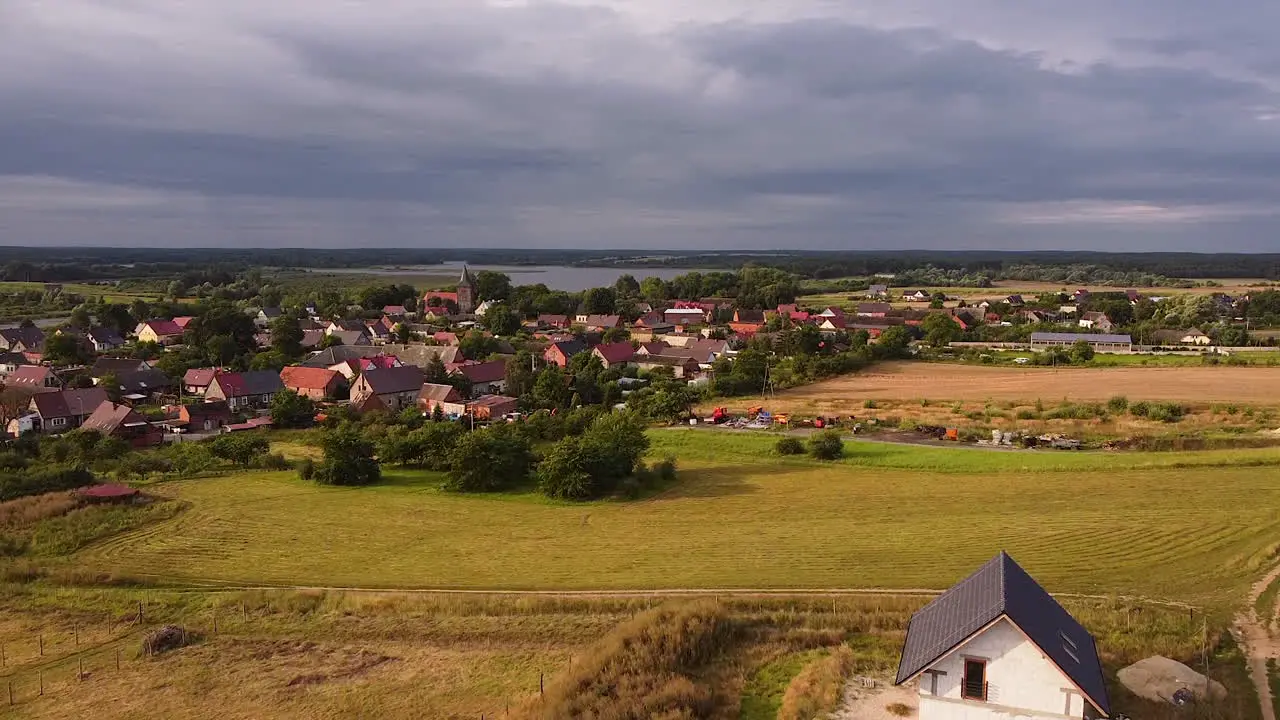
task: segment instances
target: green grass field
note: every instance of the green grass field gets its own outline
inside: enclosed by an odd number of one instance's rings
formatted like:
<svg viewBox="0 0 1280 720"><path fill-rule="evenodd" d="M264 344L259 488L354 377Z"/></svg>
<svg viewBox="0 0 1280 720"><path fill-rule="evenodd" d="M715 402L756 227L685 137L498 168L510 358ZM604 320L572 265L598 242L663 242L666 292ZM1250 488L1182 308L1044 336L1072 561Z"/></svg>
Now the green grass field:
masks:
<svg viewBox="0 0 1280 720"><path fill-rule="evenodd" d="M1224 607L1239 604L1249 583L1273 553L1280 527L1280 450L1146 454L1011 452L851 443L851 457L837 464L773 458L771 437L686 430L654 431L654 455L680 458L680 485L656 497L637 502L555 503L531 494L460 496L439 492L432 473L391 470L382 486L362 489L315 487L287 473L249 473L159 485L154 491L190 502L192 508L173 519L114 537L79 553L73 561L91 568L174 580L311 586L524 589L747 588L944 588L1004 547L1054 592L1134 594Z"/></svg>

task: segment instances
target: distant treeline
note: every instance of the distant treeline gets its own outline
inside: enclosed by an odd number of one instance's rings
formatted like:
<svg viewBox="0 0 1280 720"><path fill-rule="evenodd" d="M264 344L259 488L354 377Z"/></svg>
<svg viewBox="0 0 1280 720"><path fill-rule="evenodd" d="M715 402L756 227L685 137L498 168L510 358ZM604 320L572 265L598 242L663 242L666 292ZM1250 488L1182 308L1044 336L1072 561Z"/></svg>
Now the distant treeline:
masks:
<svg viewBox="0 0 1280 720"><path fill-rule="evenodd" d="M1167 278L1280 278L1280 254L1114 253L1059 251L864 251L751 253L738 251L692 253L688 252L627 250L571 250L355 248L351 249L98 248L0 247L0 280L57 282L83 280L173 276L197 267L232 272L256 266L339 268L385 265L427 265L463 261L479 264L528 265L556 265L736 269L749 264L780 268L804 278L817 279L903 273L928 267L943 274L996 279L1097 282L1109 276L1115 284L1162 285Z"/></svg>

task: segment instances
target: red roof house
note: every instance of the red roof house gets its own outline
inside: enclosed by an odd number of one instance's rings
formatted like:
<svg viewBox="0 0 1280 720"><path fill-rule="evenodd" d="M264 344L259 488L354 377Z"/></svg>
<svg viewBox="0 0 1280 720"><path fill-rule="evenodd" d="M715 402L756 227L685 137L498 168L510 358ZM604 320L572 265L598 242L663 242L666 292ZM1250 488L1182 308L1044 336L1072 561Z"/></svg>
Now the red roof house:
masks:
<svg viewBox="0 0 1280 720"><path fill-rule="evenodd" d="M330 369L294 366L282 368L280 375L280 380L284 387L313 400L321 401L336 398L345 384L345 380L342 375Z"/></svg>
<svg viewBox="0 0 1280 720"><path fill-rule="evenodd" d="M603 365L607 368L619 365L625 365L634 358L635 350L630 342L618 342L614 343L601 344L594 347L591 352L602 361Z"/></svg>

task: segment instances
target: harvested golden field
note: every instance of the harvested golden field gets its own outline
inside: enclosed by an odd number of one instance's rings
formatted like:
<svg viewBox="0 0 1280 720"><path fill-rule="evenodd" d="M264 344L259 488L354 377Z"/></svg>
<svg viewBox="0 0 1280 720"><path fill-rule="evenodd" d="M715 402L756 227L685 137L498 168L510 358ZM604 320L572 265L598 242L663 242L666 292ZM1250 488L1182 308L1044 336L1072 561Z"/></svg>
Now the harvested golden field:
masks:
<svg viewBox="0 0 1280 720"><path fill-rule="evenodd" d="M1121 394L1132 400L1179 402L1195 404L1217 403L1276 404L1280 394L1280 368L1252 367L1154 367L1082 368L994 367L918 362L888 362L862 372L780 392L768 402L770 409L780 412L844 414L859 414L866 399L957 401L983 400L1006 401L1103 401Z"/></svg>

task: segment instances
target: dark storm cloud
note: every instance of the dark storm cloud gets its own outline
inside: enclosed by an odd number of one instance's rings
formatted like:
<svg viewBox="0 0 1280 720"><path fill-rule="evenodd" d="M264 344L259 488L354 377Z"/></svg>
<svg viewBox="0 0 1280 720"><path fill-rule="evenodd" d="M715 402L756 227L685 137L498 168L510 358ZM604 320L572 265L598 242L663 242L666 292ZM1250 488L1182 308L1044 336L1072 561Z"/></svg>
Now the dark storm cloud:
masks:
<svg viewBox="0 0 1280 720"><path fill-rule="evenodd" d="M1272 48L1222 42L1248 29L1192 26L1195 8L1173 4L1174 25L1153 28L1145 14L1042 16L996 14L998 3L975 2L972 17L952 18L952 6L916 2L871 9L857 17L822 4L759 17L708 4L695 13L656 2L644 16L625 5L539 3L504 8L474 2L390 3L378 14L325 0L294 10L231 0L178 6L147 0L95 3L19 1L0 7L0 242L431 244L766 247L985 246L1200 247L1203 234L1250 250L1278 221L1271 207L1280 190L1280 114ZM1103 41L1080 45L1091 28Z"/></svg>

